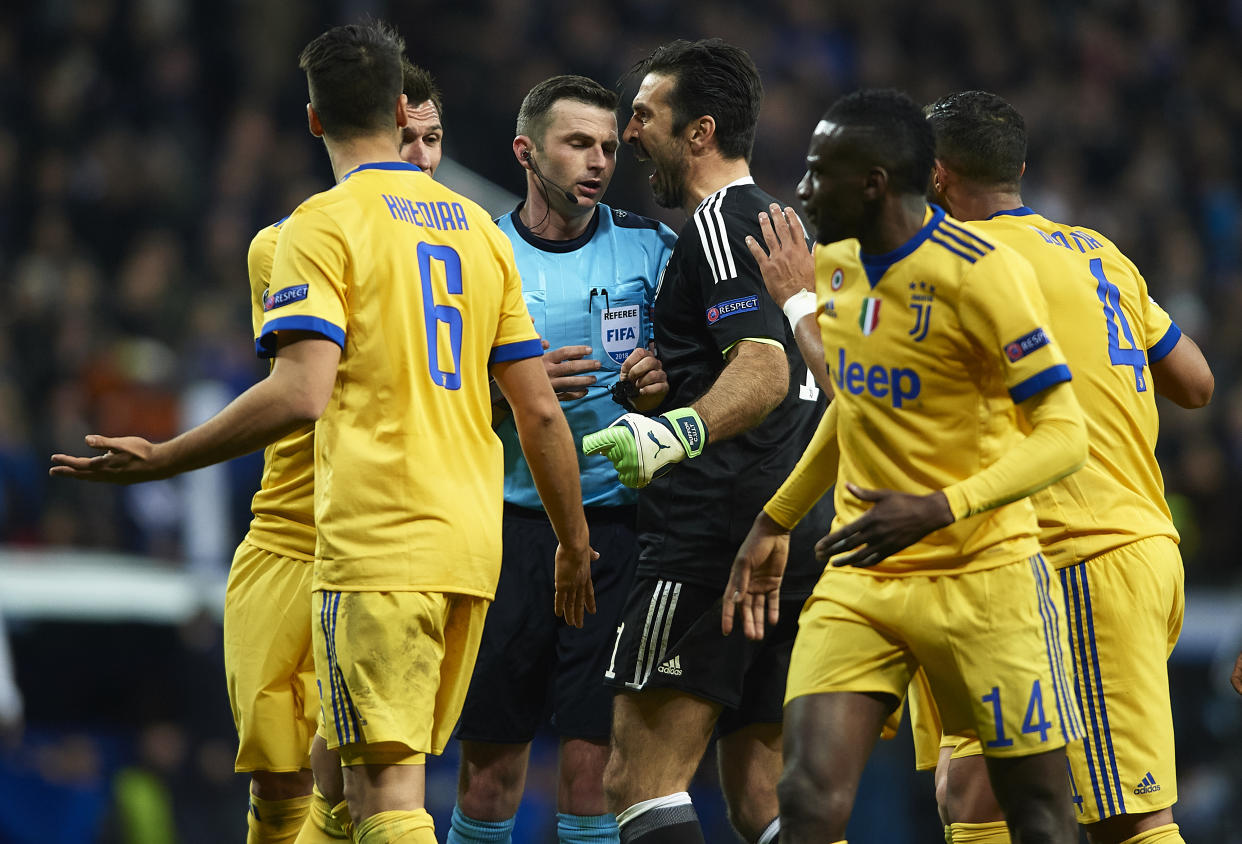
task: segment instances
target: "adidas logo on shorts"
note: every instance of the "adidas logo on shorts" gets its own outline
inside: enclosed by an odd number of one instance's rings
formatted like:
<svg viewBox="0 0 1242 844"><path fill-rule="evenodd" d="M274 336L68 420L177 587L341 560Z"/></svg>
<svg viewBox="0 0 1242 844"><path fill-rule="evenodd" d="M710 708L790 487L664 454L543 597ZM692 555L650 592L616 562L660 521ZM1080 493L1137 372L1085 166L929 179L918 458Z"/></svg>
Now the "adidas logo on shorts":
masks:
<svg viewBox="0 0 1242 844"><path fill-rule="evenodd" d="M662 673L674 676L681 676L683 672L680 663L680 656L677 655L660 665L657 670Z"/></svg>
<svg viewBox="0 0 1242 844"><path fill-rule="evenodd" d="M1147 772L1145 777L1133 791L1135 795L1149 794L1161 791L1161 786L1157 784L1151 772Z"/></svg>

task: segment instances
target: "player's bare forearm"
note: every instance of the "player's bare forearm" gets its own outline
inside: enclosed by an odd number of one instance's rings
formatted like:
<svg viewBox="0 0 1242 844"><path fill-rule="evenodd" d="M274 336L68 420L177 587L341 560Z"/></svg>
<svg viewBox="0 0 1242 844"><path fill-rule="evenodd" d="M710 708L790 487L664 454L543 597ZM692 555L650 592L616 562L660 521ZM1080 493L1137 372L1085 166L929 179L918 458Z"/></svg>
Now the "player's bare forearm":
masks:
<svg viewBox="0 0 1242 844"><path fill-rule="evenodd" d="M492 372L512 410L520 443L542 503L560 543L556 555L554 611L572 625L581 627L584 612L596 612L589 564L597 556L590 547L588 529L582 505L577 457L569 428L542 364L537 357L492 365Z"/></svg>
<svg viewBox="0 0 1242 844"><path fill-rule="evenodd" d="M1242 696L1242 653L1240 653L1234 665L1230 680L1233 688Z"/></svg>
<svg viewBox="0 0 1242 844"><path fill-rule="evenodd" d="M709 443L727 440L756 426L783 400L789 387L789 369L784 349L778 345L742 340L731 351L731 356L709 391L691 405L703 421L709 434Z"/></svg>
<svg viewBox="0 0 1242 844"><path fill-rule="evenodd" d="M794 337L805 364L819 387L830 400L835 394L827 365L821 336L815 314L802 317L794 328Z"/></svg>
<svg viewBox="0 0 1242 844"><path fill-rule="evenodd" d="M1200 349L1190 337L1183 334L1169 353L1164 357L1150 364L1156 392L1183 408L1194 409L1206 406L1211 400L1214 390L1214 375Z"/></svg>
<svg viewBox="0 0 1242 844"><path fill-rule="evenodd" d="M255 451L317 419L331 395L340 348L329 340L301 339L281 344L273 371L204 423L168 441L153 444L139 437L88 436L85 444L104 453L90 458L56 454L52 458L51 476L125 484L161 479L224 461Z"/></svg>

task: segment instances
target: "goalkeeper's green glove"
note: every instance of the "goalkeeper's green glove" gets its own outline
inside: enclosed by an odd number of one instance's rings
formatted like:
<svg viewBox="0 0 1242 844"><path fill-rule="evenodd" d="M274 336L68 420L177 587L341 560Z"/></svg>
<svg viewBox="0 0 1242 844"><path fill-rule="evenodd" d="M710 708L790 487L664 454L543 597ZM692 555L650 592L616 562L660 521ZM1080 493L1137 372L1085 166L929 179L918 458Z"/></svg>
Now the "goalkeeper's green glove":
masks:
<svg viewBox="0 0 1242 844"><path fill-rule="evenodd" d="M698 456L707 442L707 429L699 416L692 408L682 407L654 417L633 413L624 414L608 427L582 437L582 447L584 454L602 454L612 461L623 485L632 488L642 488L667 471L672 464Z"/></svg>

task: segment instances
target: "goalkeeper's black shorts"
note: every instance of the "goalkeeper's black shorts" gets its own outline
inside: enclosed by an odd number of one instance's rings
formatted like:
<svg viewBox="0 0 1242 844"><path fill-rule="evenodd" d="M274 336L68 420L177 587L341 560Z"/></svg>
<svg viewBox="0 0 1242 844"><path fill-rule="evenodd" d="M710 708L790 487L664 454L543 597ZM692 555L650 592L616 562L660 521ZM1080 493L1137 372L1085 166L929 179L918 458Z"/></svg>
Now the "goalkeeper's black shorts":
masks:
<svg viewBox="0 0 1242 844"><path fill-rule="evenodd" d="M781 601L779 623L759 643L744 638L740 622L728 638L721 634L722 591L695 584L642 576L637 577L625 606L604 680L616 688L639 692L656 688L671 688L719 703L724 707L716 728L721 736L753 723L781 723L786 677L803 597Z"/></svg>

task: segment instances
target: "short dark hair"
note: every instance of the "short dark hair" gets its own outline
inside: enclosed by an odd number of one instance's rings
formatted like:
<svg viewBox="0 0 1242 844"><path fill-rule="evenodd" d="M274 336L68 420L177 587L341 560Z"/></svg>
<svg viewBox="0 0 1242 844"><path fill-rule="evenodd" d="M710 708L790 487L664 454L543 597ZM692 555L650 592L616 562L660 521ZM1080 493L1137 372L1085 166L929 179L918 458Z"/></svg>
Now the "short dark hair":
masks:
<svg viewBox="0 0 1242 844"><path fill-rule="evenodd" d="M615 113L619 98L616 92L587 77L576 75L559 75L547 79L534 86L525 97L520 107L516 124L516 134L528 136L540 144L547 129L549 112L558 101L569 100L601 108Z"/></svg>
<svg viewBox="0 0 1242 844"><path fill-rule="evenodd" d="M926 191L935 159L935 143L931 128L921 108L905 93L892 89L867 89L853 92L838 99L824 115L823 120L865 133L865 148L869 157L888 171L891 184L900 192L923 195Z"/></svg>
<svg viewBox="0 0 1242 844"><path fill-rule="evenodd" d="M630 75L660 74L672 77L675 81L670 93L670 102L673 112L673 132L680 132L692 121L704 115L712 115L716 124L715 138L722 155L728 159L750 159L763 95L763 88L756 66L747 52L717 37L691 42L680 39L660 46L649 57L638 62L631 68Z"/></svg>
<svg viewBox="0 0 1242 844"><path fill-rule="evenodd" d="M933 131L936 145L936 155L945 165L965 178L982 185L1017 188L1020 184L1027 151L1027 134L1022 116L1012 105L998 95L983 91L964 91L945 96L927 108L927 119Z"/></svg>
<svg viewBox="0 0 1242 844"><path fill-rule="evenodd" d="M443 119L443 111L441 93L437 86L431 73L425 69L410 62L407 58L402 58L402 89L410 106L415 106L430 100L438 113Z"/></svg>
<svg viewBox="0 0 1242 844"><path fill-rule="evenodd" d="M395 105L402 92L402 57L405 47L403 39L389 25L376 21L334 27L312 40L300 54L299 68L306 72L311 101L326 135L343 139L374 133L390 127L396 131Z"/></svg>

